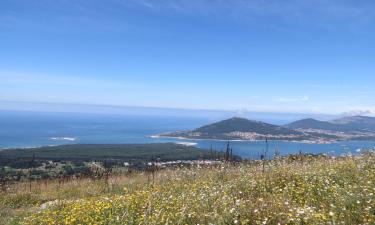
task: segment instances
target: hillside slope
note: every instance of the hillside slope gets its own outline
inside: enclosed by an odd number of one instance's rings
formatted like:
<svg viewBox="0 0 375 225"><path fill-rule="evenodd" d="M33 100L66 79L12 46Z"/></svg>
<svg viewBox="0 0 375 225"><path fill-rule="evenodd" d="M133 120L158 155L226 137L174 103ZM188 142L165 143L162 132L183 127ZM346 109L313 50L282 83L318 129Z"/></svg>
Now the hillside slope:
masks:
<svg viewBox="0 0 375 225"><path fill-rule="evenodd" d="M299 120L283 126L292 129L316 129L333 131L342 132L375 132L375 117L354 116L352 117L345 117L338 119L330 121L321 121L309 118L307 119Z"/></svg>
<svg viewBox="0 0 375 225"><path fill-rule="evenodd" d="M186 138L219 139L229 140L230 139L256 140L260 139L264 140L265 138L272 139L286 140L293 139L298 139L306 136L304 133L283 127L262 122L245 119L245 118L234 117L229 119L201 127L191 131L184 131L161 134L161 136L182 137Z"/></svg>
<svg viewBox="0 0 375 225"><path fill-rule="evenodd" d="M370 131L375 132L375 117L358 116L354 116L352 117L346 117L330 121L331 123L337 125L341 127L343 127L347 130L351 130Z"/></svg>
<svg viewBox="0 0 375 225"><path fill-rule="evenodd" d="M308 119L304 119L293 122L289 124L285 125L285 127L292 129L313 129L332 130L340 130L342 129L340 125L325 121L320 121L315 119L309 118Z"/></svg>
<svg viewBox="0 0 375 225"><path fill-rule="evenodd" d="M161 136L194 139L211 139L234 140L263 140L267 139L272 140L299 141L314 143L323 143L339 141L356 140L375 140L375 117L370 117L357 116L353 117L347 117L331 121L321 121L310 118L296 121L286 125L280 126L266 123L259 121L250 120L243 118L235 117L208 125L189 131L181 131L159 134Z"/></svg>
<svg viewBox="0 0 375 225"><path fill-rule="evenodd" d="M258 121L249 120L244 118L235 117L225 120L216 123L201 127L192 132L198 132L206 134L219 134L228 133L236 131L241 132L253 132L265 135L269 134L274 135L288 135L292 134L296 135L300 135L301 133L296 131L279 126L266 123Z"/></svg>
<svg viewBox="0 0 375 225"><path fill-rule="evenodd" d="M151 184L145 175L142 181L142 175L117 180L112 193L105 192L92 196L91 191L99 189L94 185L101 185L102 181L87 183L87 188L66 192L80 196L78 200L65 194L59 196L58 201L44 209L37 207L22 222L27 225L64 224L68 225L79 224L106 224L110 225L131 224L244 224L364 224L369 225L375 223L374 197L375 193L375 156L369 154L359 157L336 158L322 157L305 157L301 156L295 161L292 157L273 161L266 162L264 171L261 162L247 163L241 163L237 165L225 164L215 167L211 167L169 170L158 172ZM39 192L34 197L54 200L56 189L51 189L48 194ZM72 185L68 185L56 191L64 193ZM22 192L17 194L22 197Z"/></svg>

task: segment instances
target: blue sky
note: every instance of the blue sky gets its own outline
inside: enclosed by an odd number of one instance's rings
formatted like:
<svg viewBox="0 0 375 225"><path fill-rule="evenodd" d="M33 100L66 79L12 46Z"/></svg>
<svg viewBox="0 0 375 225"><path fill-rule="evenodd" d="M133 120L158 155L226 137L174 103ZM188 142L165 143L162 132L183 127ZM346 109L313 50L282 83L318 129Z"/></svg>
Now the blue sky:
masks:
<svg viewBox="0 0 375 225"><path fill-rule="evenodd" d="M147 106L175 108L317 113L333 114L350 113L375 114L375 44L375 2L371 0L233 0L229 1L217 0L91 0L1 0L0 5L0 102L60 103L131 106Z"/></svg>

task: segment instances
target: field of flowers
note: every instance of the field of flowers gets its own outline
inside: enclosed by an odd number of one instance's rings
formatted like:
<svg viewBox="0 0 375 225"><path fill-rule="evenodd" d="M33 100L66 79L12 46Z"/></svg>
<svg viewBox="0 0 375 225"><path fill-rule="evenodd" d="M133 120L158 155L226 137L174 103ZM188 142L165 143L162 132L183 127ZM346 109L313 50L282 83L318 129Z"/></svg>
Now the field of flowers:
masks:
<svg viewBox="0 0 375 225"><path fill-rule="evenodd" d="M177 169L164 173L157 174L157 178L154 183L150 182L136 185L124 185L121 192L77 199L63 200L45 209L40 209L24 219L22 223L27 225L46 224L370 224L375 224L375 154L368 154L363 156L339 158L313 157L307 157L292 159L273 160L266 163L264 171L261 162L251 162L234 164L224 164L209 168Z"/></svg>

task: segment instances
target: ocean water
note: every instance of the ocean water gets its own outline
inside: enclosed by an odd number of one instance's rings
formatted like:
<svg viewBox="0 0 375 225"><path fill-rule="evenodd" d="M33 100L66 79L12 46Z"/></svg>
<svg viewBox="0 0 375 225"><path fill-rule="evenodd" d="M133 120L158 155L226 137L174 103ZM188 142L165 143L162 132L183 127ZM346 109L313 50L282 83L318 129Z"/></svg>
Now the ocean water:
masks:
<svg viewBox="0 0 375 225"><path fill-rule="evenodd" d="M222 150L226 148L227 141L205 140L183 140L171 138L151 138L150 136L160 133L181 130L189 130L213 122L210 118L190 117L160 116L111 115L97 114L63 113L31 112L0 111L0 148L36 147L38 146L85 143L97 143L95 144L112 143L118 144L127 143L149 143L170 142L191 144L201 148L208 149L212 147L216 150ZM353 154L357 154L364 149L375 148L375 142L367 141L358 141L342 142L330 144L309 144L278 141L269 141L269 155L272 155L277 148L283 155L297 153L300 151L307 153L323 153L332 155ZM251 158L255 159L259 158L261 153L266 147L265 141L233 141L229 143L233 149L234 153L246 158Z"/></svg>

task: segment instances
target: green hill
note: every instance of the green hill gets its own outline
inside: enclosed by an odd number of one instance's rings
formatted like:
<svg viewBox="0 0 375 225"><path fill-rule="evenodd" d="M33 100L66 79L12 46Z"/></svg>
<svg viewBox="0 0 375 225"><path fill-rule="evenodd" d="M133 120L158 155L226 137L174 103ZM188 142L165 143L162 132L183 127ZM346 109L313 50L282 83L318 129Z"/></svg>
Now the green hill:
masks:
<svg viewBox="0 0 375 225"><path fill-rule="evenodd" d="M284 126L291 129L314 129L327 130L341 132L375 132L375 117L354 116L352 117L346 117L330 121L321 121L309 118L310 119L305 119L296 121L291 123Z"/></svg>
<svg viewBox="0 0 375 225"><path fill-rule="evenodd" d="M355 117L346 117L331 121L321 121L310 118L296 121L287 125L281 126L270 124L259 121L250 120L243 118L235 117L188 131L182 131L160 134L162 136L185 138L192 139L211 139L234 140L262 140L267 139L272 140L301 141L320 142L344 140L375 140L375 117L353 116Z"/></svg>
<svg viewBox="0 0 375 225"><path fill-rule="evenodd" d="M351 130L370 131L375 132L375 117L357 116L353 116L351 117L346 117L331 121L331 123L332 123L341 127L343 127L347 130Z"/></svg>
<svg viewBox="0 0 375 225"><path fill-rule="evenodd" d="M204 126L193 131L194 132L198 132L206 134L220 134L234 132L236 131L241 132L253 132L265 135L269 134L274 135L288 135L292 134L296 135L300 135L301 133L296 131L275 125L270 124L258 121L250 120L243 118L235 117L229 119L218 122L210 125Z"/></svg>
<svg viewBox="0 0 375 225"><path fill-rule="evenodd" d="M296 121L292 123L285 125L285 127L292 129L313 129L332 130L341 130L342 128L340 125L331 123L329 122L316 120L311 118L307 118L309 119L304 119Z"/></svg>
<svg viewBox="0 0 375 225"><path fill-rule="evenodd" d="M250 120L244 118L234 117L229 119L201 127L191 131L184 131L162 134L162 136L182 137L187 138L217 139L263 139L267 138L272 139L278 139L282 140L297 139L304 137L305 135L304 133L280 126L270 124L258 121Z"/></svg>

